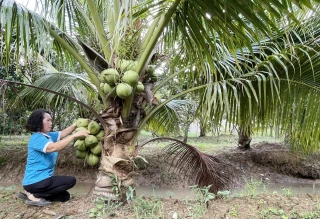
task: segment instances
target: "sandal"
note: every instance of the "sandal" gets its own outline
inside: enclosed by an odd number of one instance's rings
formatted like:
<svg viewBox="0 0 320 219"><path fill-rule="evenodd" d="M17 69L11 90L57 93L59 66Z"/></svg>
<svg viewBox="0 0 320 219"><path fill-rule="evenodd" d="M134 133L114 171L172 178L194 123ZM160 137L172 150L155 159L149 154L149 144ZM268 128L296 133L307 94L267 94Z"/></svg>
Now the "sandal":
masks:
<svg viewBox="0 0 320 219"><path fill-rule="evenodd" d="M53 203L51 202L46 200L42 198L38 201L34 201L30 200L29 199L25 201L25 205L26 204L37 206L45 206L50 205Z"/></svg>
<svg viewBox="0 0 320 219"><path fill-rule="evenodd" d="M26 194L21 192L19 192L17 196L19 197L17 198L20 198L24 200L29 200Z"/></svg>

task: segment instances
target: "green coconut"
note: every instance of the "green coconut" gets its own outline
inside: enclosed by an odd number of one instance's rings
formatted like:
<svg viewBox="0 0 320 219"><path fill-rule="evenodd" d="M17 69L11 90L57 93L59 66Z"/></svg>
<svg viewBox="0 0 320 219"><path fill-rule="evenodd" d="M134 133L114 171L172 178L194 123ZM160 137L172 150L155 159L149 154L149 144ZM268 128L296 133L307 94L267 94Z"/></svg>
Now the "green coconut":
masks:
<svg viewBox="0 0 320 219"><path fill-rule="evenodd" d="M118 67L119 67L121 72L127 71L130 70L134 70L137 65L137 62L130 60L129 60L122 59L118 61Z"/></svg>
<svg viewBox="0 0 320 219"><path fill-rule="evenodd" d="M150 82L157 82L158 80L157 76L154 74L149 76L150 80Z"/></svg>
<svg viewBox="0 0 320 219"><path fill-rule="evenodd" d="M108 93L112 91L114 87L108 84L109 83L104 83L103 85L103 89L104 93L108 94Z"/></svg>
<svg viewBox="0 0 320 219"><path fill-rule="evenodd" d="M84 142L84 140L76 140L74 144L74 147L77 148L81 146Z"/></svg>
<svg viewBox="0 0 320 219"><path fill-rule="evenodd" d="M99 157L98 156L91 153L89 153L89 154L86 161L87 161L87 163L91 166L97 165L99 161Z"/></svg>
<svg viewBox="0 0 320 219"><path fill-rule="evenodd" d="M116 86L116 90L117 96L118 96L123 99L125 99L130 96L132 92L132 88L129 84L125 83L120 83Z"/></svg>
<svg viewBox="0 0 320 219"><path fill-rule="evenodd" d="M99 133L95 135L99 142L103 137L104 137L105 133L103 129L102 130L101 129Z"/></svg>
<svg viewBox="0 0 320 219"><path fill-rule="evenodd" d="M74 144L74 146L77 150L82 151L86 151L86 148L87 150L85 143L84 145L84 140L78 139Z"/></svg>
<svg viewBox="0 0 320 219"><path fill-rule="evenodd" d="M161 94L157 92L154 96L160 104L161 101Z"/></svg>
<svg viewBox="0 0 320 219"><path fill-rule="evenodd" d="M86 157L87 152L86 151L82 151L76 150L76 158L81 159L85 159Z"/></svg>
<svg viewBox="0 0 320 219"><path fill-rule="evenodd" d="M79 127L87 127L89 123L89 119L82 118L78 118L76 121L76 126Z"/></svg>
<svg viewBox="0 0 320 219"><path fill-rule="evenodd" d="M103 94L105 93L104 90L104 84L106 83L100 83L100 90L101 90ZM104 96L104 95L103 95L103 96Z"/></svg>
<svg viewBox="0 0 320 219"><path fill-rule="evenodd" d="M127 70L129 71L126 71L122 77L122 81L128 84L129 84L134 87L137 85L139 77L138 73L132 70Z"/></svg>
<svg viewBox="0 0 320 219"><path fill-rule="evenodd" d="M94 155L100 156L102 151L102 147L101 143L98 143L97 145L91 148L90 149L91 153L96 154Z"/></svg>
<svg viewBox="0 0 320 219"><path fill-rule="evenodd" d="M140 93L144 91L144 84L143 86L142 82L139 81L137 85L136 90L139 94Z"/></svg>
<svg viewBox="0 0 320 219"><path fill-rule="evenodd" d="M87 128L85 127L79 127L75 129L73 133L75 133L81 130L87 130ZM75 137L75 140L81 139L82 140L86 139L85 138L85 136L78 136L80 137Z"/></svg>
<svg viewBox="0 0 320 219"><path fill-rule="evenodd" d="M93 147L98 143L98 139L93 135L87 135L89 136L85 137L85 141L84 141L86 146L90 148Z"/></svg>
<svg viewBox="0 0 320 219"><path fill-rule="evenodd" d="M99 133L100 129L100 125L95 121L91 121L88 126L88 131L89 129L90 134L95 135L98 133Z"/></svg>
<svg viewBox="0 0 320 219"><path fill-rule="evenodd" d="M103 70L101 73L101 78L102 78L104 82L108 83L109 85L113 85L119 80L120 76L117 70L112 68L108 68L110 69Z"/></svg>
<svg viewBox="0 0 320 219"><path fill-rule="evenodd" d="M146 73L151 76L154 75L155 71L155 67L157 66L154 65L148 65L146 68Z"/></svg>
<svg viewBox="0 0 320 219"><path fill-rule="evenodd" d="M115 87L110 85L107 83L105 83L103 89L103 90L106 95L110 95L111 97L115 97L116 95Z"/></svg>
<svg viewBox="0 0 320 219"><path fill-rule="evenodd" d="M148 65L146 68L146 72L149 77L150 81L153 82L157 82L158 79L156 74L155 73L155 67L157 66L153 65Z"/></svg>
<svg viewBox="0 0 320 219"><path fill-rule="evenodd" d="M87 130L87 128L85 127L79 127L75 129L74 132L75 133L81 130Z"/></svg>

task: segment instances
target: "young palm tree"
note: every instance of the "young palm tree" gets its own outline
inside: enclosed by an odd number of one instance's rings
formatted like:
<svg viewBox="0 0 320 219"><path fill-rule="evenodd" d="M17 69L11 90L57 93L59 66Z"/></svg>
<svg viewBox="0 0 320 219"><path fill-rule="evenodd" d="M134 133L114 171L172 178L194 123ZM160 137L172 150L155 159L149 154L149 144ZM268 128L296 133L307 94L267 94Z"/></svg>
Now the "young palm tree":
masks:
<svg viewBox="0 0 320 219"><path fill-rule="evenodd" d="M319 49L318 45L319 35L319 20L317 16L313 16L311 11L300 12L296 14L303 23L303 28L293 23L278 23L280 31L271 37L260 39L258 43L254 41L251 47L254 54L250 51L238 51L237 56L240 61L236 61L233 54L226 50L226 55L216 61L216 65L223 74L224 81L216 81L214 92L219 89L223 95L218 99L219 94L208 94L208 89L200 94L200 100L211 98L211 104L207 105L202 104L198 110L202 118L213 118L216 126L220 125L223 119L229 130L238 125L239 143L239 148L246 149L250 148L252 130L265 132L272 129L279 135L289 135L291 149L306 153L310 153L319 149L317 133L318 126L313 124L318 118L317 108L308 107L305 101L310 101L309 96L317 95L318 91L318 70ZM233 80L235 75L228 74L226 69L236 65L240 65L241 71L237 82ZM228 86L239 92L229 92ZM313 104L317 104L318 98L313 98ZM243 88L243 83L250 86ZM302 125L309 128L302 129ZM247 78L251 75L251 80ZM307 112L310 116L306 117Z"/></svg>
<svg viewBox="0 0 320 219"><path fill-rule="evenodd" d="M42 57L48 60L55 51L57 68L60 72L65 67L79 69L86 73L90 82L89 86L98 92L92 95L97 100L89 102L94 110L75 98L72 99L90 109L105 131L102 154L97 182L95 189L95 194L114 197L113 191L107 185L111 178L116 178L118 185L131 185L134 171L133 159L138 153L136 142L139 132L154 115L169 102L188 93L204 89L207 98L203 98L202 104L211 108L219 102L229 114L238 115L236 100L228 104L228 98L236 99L238 95L236 83L246 90L257 93L250 82L255 75L242 73L239 63L243 57L237 56L238 47L250 51L252 59L255 54L252 47L252 42L257 41L264 35L269 35L278 30L276 23L279 19L297 21L292 12L301 4L283 0L271 0L267 2L242 0L238 1L218 0L159 1L153 0L140 1L124 0L103 1L93 0L46 0L39 4L37 11L31 11L11 0L0 0L0 22L2 34L6 44L6 53L10 52L9 45L14 41L17 45L15 53L18 60L22 55L26 61L31 57ZM186 166L199 185L214 184L211 191L216 191L227 184L229 176L223 170L224 164L212 156L203 154L191 146L178 142L169 147L167 152L175 158L171 162ZM155 93L169 81L178 78L185 78L191 86L161 102ZM175 65L167 78L160 80L153 73L153 65L160 66L163 61L170 62L169 57L178 55L183 59L184 66ZM63 87L69 75L65 74L55 78L55 84L50 79L31 86L58 94L55 89ZM216 64L216 60L226 55L226 51L234 55L232 62L222 71ZM300 3L312 8L311 2L307 0ZM143 89L137 87L138 81L143 84ZM136 73L126 73L131 70ZM249 99L249 105L254 100ZM274 80L268 82L273 85Z"/></svg>

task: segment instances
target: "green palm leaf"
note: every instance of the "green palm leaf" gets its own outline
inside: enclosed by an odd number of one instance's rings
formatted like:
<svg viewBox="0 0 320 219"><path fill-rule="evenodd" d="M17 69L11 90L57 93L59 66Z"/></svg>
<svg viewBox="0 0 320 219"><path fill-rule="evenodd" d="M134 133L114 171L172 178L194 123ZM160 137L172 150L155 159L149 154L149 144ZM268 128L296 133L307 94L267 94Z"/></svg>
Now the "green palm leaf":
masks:
<svg viewBox="0 0 320 219"><path fill-rule="evenodd" d="M45 88L54 91L66 94L73 97L82 102L90 105L87 101L89 99L95 99L97 94L95 89L93 85L86 79L82 76L78 74L67 73L61 72L52 72L48 74L41 77L36 81L34 83L35 86ZM32 99L34 104L38 104L40 102L44 102L49 103L54 100L59 100L55 98L56 94L49 93L45 91L40 91L36 89L28 87L23 90L19 95L21 98L25 98ZM91 98L87 97L91 96Z"/></svg>
<svg viewBox="0 0 320 219"><path fill-rule="evenodd" d="M252 126L257 130L265 131L269 129L276 129L280 135L289 132L293 139L291 147L309 153L314 151L319 148L317 137L319 126L313 122L318 120L318 112L314 105L317 105L319 81L318 77L319 49L317 44L319 32L316 27L319 23L317 17L311 17L309 22L305 22L305 27L309 28L311 23L314 31L306 31L300 28L296 29L291 27L284 31L284 35L279 37L274 40L270 39L261 42L260 56L256 63L249 68L245 67L244 74L237 78L229 78L230 74L224 73L225 77L215 83L203 92L202 97L204 101L199 111L214 119L217 125L221 123L222 118L227 120L231 126L238 124L245 127ZM307 101L314 102L311 105ZM245 60L244 56L243 58L237 60Z"/></svg>
<svg viewBox="0 0 320 219"><path fill-rule="evenodd" d="M148 130L152 130L156 132L157 134L162 135L169 135L173 133L179 133L181 128L177 125L180 124L181 117L179 115L179 111L185 110L183 109L190 106L188 105L193 104L187 100L173 100L169 102L165 105L166 106L161 107L148 122L145 128Z"/></svg>

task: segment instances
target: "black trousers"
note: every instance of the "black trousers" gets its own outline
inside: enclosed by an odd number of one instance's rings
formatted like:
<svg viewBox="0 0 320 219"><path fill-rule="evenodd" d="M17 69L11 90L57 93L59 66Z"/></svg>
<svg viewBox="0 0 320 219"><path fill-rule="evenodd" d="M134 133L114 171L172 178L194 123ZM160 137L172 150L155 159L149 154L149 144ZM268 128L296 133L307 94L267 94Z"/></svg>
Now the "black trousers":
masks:
<svg viewBox="0 0 320 219"><path fill-rule="evenodd" d="M51 177L43 180L36 183L24 186L23 186L26 191L31 193L37 198L43 198L49 201L57 201L64 202L69 200L70 198L70 194L66 191L71 188L76 184L76 180L75 177L71 176L53 176Z"/></svg>

